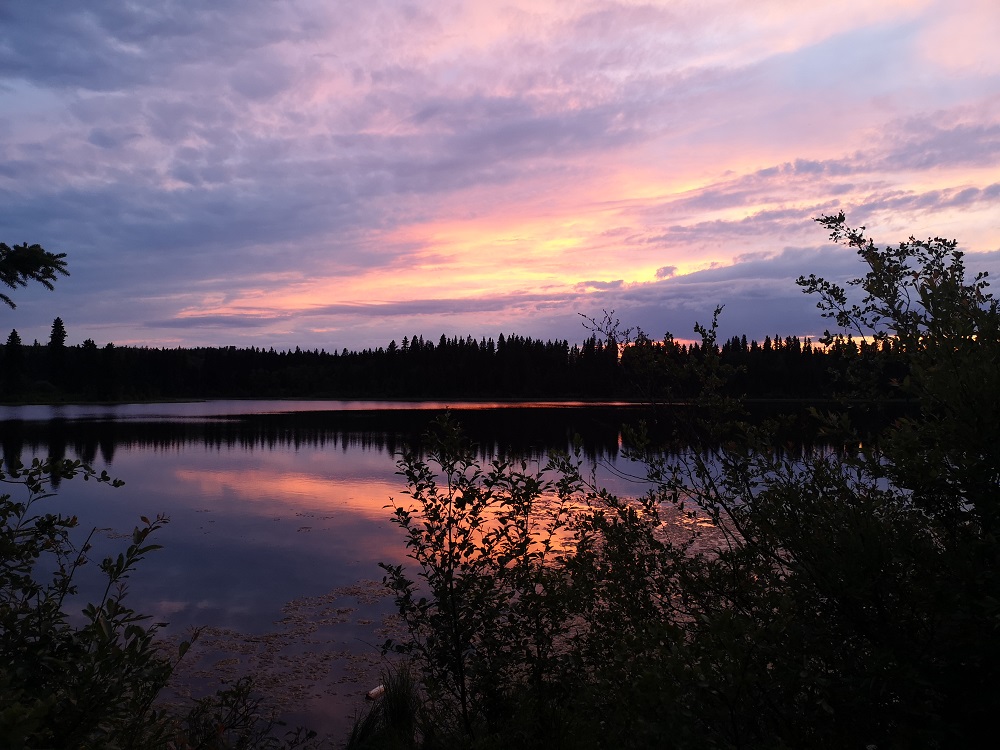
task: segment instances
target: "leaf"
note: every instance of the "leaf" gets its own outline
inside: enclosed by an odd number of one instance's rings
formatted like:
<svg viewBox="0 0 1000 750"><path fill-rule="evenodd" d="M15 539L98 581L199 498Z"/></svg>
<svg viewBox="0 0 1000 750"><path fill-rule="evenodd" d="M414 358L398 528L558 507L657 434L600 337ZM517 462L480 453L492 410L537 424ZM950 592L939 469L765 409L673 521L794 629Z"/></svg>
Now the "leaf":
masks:
<svg viewBox="0 0 1000 750"><path fill-rule="evenodd" d="M107 619L106 619L103 614L98 616L96 623L100 629L100 633L104 636L105 640L110 641L113 637L113 631Z"/></svg>

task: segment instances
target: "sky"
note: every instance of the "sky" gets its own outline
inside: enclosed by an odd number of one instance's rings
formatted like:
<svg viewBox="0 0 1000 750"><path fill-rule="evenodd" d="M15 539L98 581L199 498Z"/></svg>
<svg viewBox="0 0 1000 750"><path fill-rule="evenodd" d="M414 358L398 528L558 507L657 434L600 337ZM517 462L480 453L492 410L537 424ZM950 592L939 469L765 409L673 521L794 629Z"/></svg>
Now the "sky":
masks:
<svg viewBox="0 0 1000 750"><path fill-rule="evenodd" d="M656 337L668 332L685 339L722 304L721 334L818 336L827 325L794 280L805 273L843 281L862 272L853 250L832 244L814 217L842 211L881 244L935 236L959 239L969 268L1000 272L1000 5L994 0L766 0L628 1L507 0L165 0L161 2L0 0L0 242L33 243L66 254L71 274L51 292L37 285L14 293L17 310L0 309L0 326L45 343L55 315L65 321L69 343L164 346L249 346L337 350L384 346L405 337L520 335L577 342L589 336L583 316L600 318L605 310Z"/></svg>

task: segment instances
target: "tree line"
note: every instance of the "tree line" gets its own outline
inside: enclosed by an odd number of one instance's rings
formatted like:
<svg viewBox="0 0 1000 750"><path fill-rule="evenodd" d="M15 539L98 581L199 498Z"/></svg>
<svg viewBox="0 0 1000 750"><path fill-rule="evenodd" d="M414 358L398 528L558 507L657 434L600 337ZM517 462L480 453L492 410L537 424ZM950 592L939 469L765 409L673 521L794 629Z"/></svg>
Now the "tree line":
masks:
<svg viewBox="0 0 1000 750"><path fill-rule="evenodd" d="M66 325L56 317L48 343L25 344L14 328L0 351L3 400L145 400L189 398L262 397L379 398L558 398L651 400L687 398L698 391L699 383L664 379L663 372L695 369L663 366L696 361L706 356L701 344L679 342L669 336L659 340L610 332L593 333L581 344L500 334L497 339L441 336L436 343L419 335L360 351L292 350L226 347L163 348L107 345L100 347L89 337L82 345L66 346ZM880 397L892 396L892 386L907 374L891 342L874 343L839 335L823 348L794 336L766 336L762 342L741 337L730 338L714 351L731 373L726 386L730 395L762 399L828 399L846 392L850 371L863 361L879 369Z"/></svg>

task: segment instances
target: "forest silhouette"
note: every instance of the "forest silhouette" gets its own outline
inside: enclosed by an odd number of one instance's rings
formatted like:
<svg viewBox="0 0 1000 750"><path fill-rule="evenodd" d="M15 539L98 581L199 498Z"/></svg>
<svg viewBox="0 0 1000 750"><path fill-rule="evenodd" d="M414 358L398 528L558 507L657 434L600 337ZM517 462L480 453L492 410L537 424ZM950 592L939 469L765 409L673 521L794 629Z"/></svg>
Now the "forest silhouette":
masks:
<svg viewBox="0 0 1000 750"><path fill-rule="evenodd" d="M154 348L107 345L100 348L89 338L82 345L66 346L62 319L56 318L50 343L25 345L14 329L2 349L3 394L6 402L90 400L105 401L220 398L290 398L617 399L654 402L668 389L672 398L687 398L697 393L699 383L663 382L645 372L649 355L678 363L704 358L702 344L642 339L629 343L594 334L579 345L563 340L543 340L511 334L492 340L441 336L437 343L419 336L360 351L291 350L287 351L249 347ZM893 385L905 376L905 367L890 344L880 345L840 336L825 348L794 336L767 336L762 342L733 337L716 349L722 363L733 370L727 393L752 399L830 399L850 391L845 376L859 360L880 360L879 399L895 396Z"/></svg>

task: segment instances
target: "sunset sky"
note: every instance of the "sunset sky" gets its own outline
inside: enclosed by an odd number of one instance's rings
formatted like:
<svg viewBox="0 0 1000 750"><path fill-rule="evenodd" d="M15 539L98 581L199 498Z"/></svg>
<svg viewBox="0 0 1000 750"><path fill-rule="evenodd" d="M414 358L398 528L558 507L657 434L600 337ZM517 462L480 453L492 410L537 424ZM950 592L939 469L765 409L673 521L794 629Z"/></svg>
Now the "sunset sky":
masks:
<svg viewBox="0 0 1000 750"><path fill-rule="evenodd" d="M0 242L30 242L67 255L72 275L50 292L38 286L16 292L17 311L0 308L1 331L46 342L53 317L63 317L71 344L214 345L356 349L413 336L510 334L583 340L582 317L613 309L624 323L685 338L722 303L722 334L815 336L825 325L793 279L808 272L843 280L861 270L852 250L831 245L813 217L840 210L883 243L934 235L959 238L970 267L1000 273L1000 4L993 0L906 0L622 2L550 0L365 0L179 0L147 3L8 0L0 4Z"/></svg>

